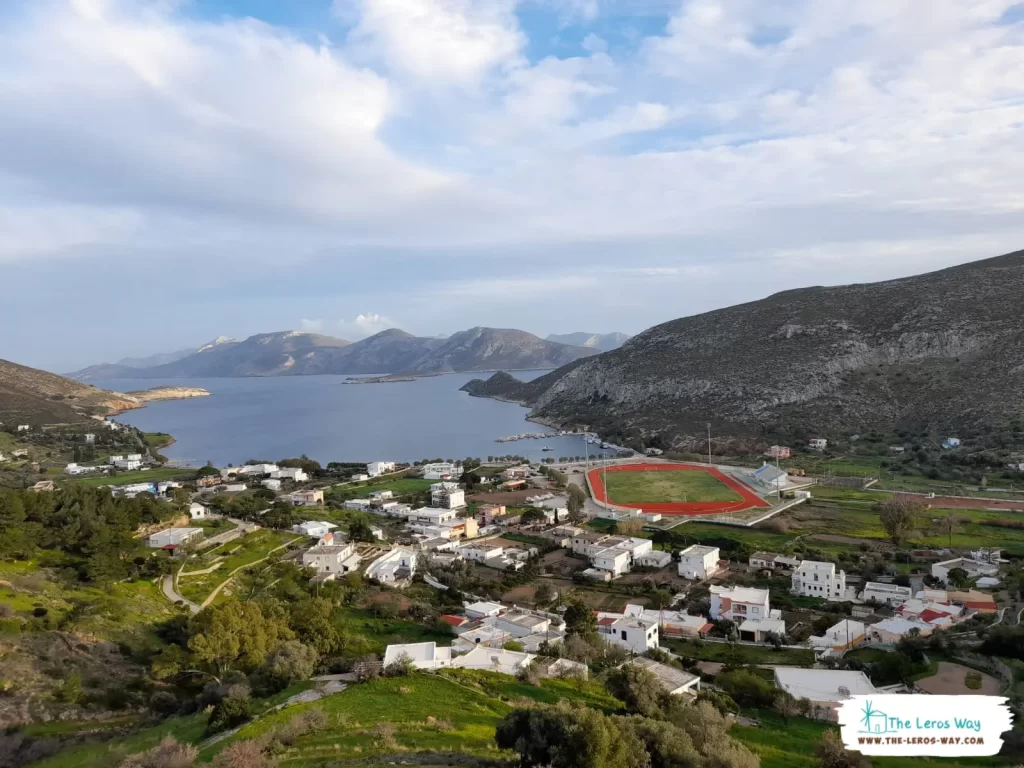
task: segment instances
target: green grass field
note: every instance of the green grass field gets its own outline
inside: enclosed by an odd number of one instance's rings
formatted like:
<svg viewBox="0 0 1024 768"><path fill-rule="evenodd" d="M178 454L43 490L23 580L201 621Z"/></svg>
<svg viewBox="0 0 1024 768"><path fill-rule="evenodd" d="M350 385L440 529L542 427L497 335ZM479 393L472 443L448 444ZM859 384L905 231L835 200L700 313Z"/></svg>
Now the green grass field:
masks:
<svg viewBox="0 0 1024 768"><path fill-rule="evenodd" d="M177 468L161 467L152 469L119 473L112 475L80 479L74 481L87 486L103 486L147 482L154 482L178 478L193 478L196 470Z"/></svg>
<svg viewBox="0 0 1024 768"><path fill-rule="evenodd" d="M199 557L190 559L184 571L195 571L204 569L220 558L222 564L215 570L206 574L179 577L179 592L193 602L202 603L210 593L236 569L252 564L266 557L274 549L292 541L300 541L304 538L291 533L261 530L218 547L213 548Z"/></svg>
<svg viewBox="0 0 1024 768"><path fill-rule="evenodd" d="M632 504L678 502L715 501L741 501L742 497L712 475L703 471L681 470L673 471L610 472L601 478L606 481L609 498L612 503Z"/></svg>
<svg viewBox="0 0 1024 768"><path fill-rule="evenodd" d="M675 653L681 656L698 660L738 664L778 664L794 666L812 666L814 662L814 655L812 650L778 649L768 646L755 646L710 642L703 642L698 645L690 641L683 640L665 639L665 644Z"/></svg>
<svg viewBox="0 0 1024 768"><path fill-rule="evenodd" d="M333 501L344 501L359 498L366 498L370 492L388 490L392 491L396 499L409 494L420 493L428 490L435 481L416 478L395 477L385 479L381 481L372 481L336 486L327 493Z"/></svg>

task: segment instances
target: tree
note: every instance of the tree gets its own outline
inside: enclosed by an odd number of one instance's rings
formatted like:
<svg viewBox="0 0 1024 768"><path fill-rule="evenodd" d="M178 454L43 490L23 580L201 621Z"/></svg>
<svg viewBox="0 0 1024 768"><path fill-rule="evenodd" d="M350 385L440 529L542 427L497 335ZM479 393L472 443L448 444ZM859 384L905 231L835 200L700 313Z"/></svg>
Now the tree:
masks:
<svg viewBox="0 0 1024 768"><path fill-rule="evenodd" d="M232 743L216 755L212 763L213 768L272 768L277 765L277 761L265 754L261 742L254 740L245 740Z"/></svg>
<svg viewBox="0 0 1024 768"><path fill-rule="evenodd" d="M846 749L837 731L833 729L828 729L823 733L816 750L820 768L858 768L863 765L870 765L870 761L860 754Z"/></svg>
<svg viewBox="0 0 1024 768"><path fill-rule="evenodd" d="M649 768L678 768L684 766L697 766L703 763L701 756L695 748L692 740L686 732L671 723L644 718L630 717L616 717L615 721L621 731L631 733L643 746L649 756Z"/></svg>
<svg viewBox="0 0 1024 768"><path fill-rule="evenodd" d="M629 536L635 536L641 533L643 529L643 521L635 517L630 519L621 520L616 523L616 530L618 534Z"/></svg>
<svg viewBox="0 0 1024 768"><path fill-rule="evenodd" d="M194 765L198 752L196 748L189 744L179 744L172 735L167 735L160 744L147 751L129 756L121 762L120 768L187 768Z"/></svg>
<svg viewBox="0 0 1024 768"><path fill-rule="evenodd" d="M293 682L305 680L311 677L318 661L319 657L316 650L296 640L288 640L277 647L268 657L262 669L265 676L275 684L278 690L282 690Z"/></svg>
<svg viewBox="0 0 1024 768"><path fill-rule="evenodd" d="M721 689L731 696L734 701L741 706L760 707L772 706L776 691L772 684L758 675L745 669L734 669L719 674L716 678L716 682Z"/></svg>
<svg viewBox="0 0 1024 768"><path fill-rule="evenodd" d="M582 600L577 594L566 599L567 606L563 618L565 622L567 636L578 636L588 640L597 635L597 620L594 613Z"/></svg>
<svg viewBox="0 0 1024 768"><path fill-rule="evenodd" d="M252 716L252 703L248 695L229 695L216 704L211 711L207 725L207 733L214 733L235 727L249 720Z"/></svg>
<svg viewBox="0 0 1024 768"><path fill-rule="evenodd" d="M647 669L635 664L626 664L609 672L606 682L609 692L624 703L629 712L652 718L658 718L662 716L667 693L654 674Z"/></svg>
<svg viewBox="0 0 1024 768"><path fill-rule="evenodd" d="M912 534L927 507L922 503L905 496L897 496L876 505L880 516L880 522L895 547L899 548Z"/></svg>
<svg viewBox="0 0 1024 768"><path fill-rule="evenodd" d="M938 519L937 527L940 533L948 536L948 545L952 547L952 537L953 533L958 531L960 526L960 519L954 512Z"/></svg>
<svg viewBox="0 0 1024 768"><path fill-rule="evenodd" d="M642 768L646 763L646 751L638 738L632 733L619 728L614 720L594 709L564 704L556 707L517 709L505 716L496 727L495 740L499 748L513 750L519 753L521 765L527 768L546 766L553 768Z"/></svg>
<svg viewBox="0 0 1024 768"><path fill-rule="evenodd" d="M556 591L549 583L542 581L536 588L534 594L534 602L538 605L544 605L553 601L557 595Z"/></svg>
<svg viewBox="0 0 1024 768"><path fill-rule="evenodd" d="M284 619L284 613L280 606L268 605L268 616L257 603L232 601L206 608L193 619L190 629L191 636L188 646L197 662L208 664L218 675L229 669L251 671L262 664L270 652L284 641L293 639L294 635Z"/></svg>
<svg viewBox="0 0 1024 768"><path fill-rule="evenodd" d="M571 493L570 494L567 500L567 506L568 520L572 523L579 523L583 518L582 510L583 508L583 501ZM571 489L576 486L570 486Z"/></svg>
<svg viewBox="0 0 1024 768"><path fill-rule="evenodd" d="M544 510L537 508L528 508L521 514L521 524L526 525L546 521L547 517Z"/></svg>
<svg viewBox="0 0 1024 768"><path fill-rule="evenodd" d="M971 578L969 574L965 569L957 567L950 570L947 575L947 579L948 583L957 588L965 588L970 586L971 582Z"/></svg>
<svg viewBox="0 0 1024 768"><path fill-rule="evenodd" d="M356 518L350 523L349 532L349 536L352 541L367 542L374 542L376 539L368 522L361 518Z"/></svg>

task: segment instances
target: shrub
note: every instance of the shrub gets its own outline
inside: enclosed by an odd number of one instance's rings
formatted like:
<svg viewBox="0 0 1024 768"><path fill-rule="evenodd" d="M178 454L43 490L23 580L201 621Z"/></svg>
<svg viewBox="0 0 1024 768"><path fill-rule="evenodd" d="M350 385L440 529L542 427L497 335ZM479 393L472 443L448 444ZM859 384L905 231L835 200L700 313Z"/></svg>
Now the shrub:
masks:
<svg viewBox="0 0 1024 768"><path fill-rule="evenodd" d="M207 733L214 733L232 728L249 720L251 716L251 700L247 698L241 698L227 697L215 706L211 712L207 726Z"/></svg>
<svg viewBox="0 0 1024 768"><path fill-rule="evenodd" d="M167 691L156 691L151 696L149 702L149 707L155 714L167 716L178 711L179 705L177 698L171 693Z"/></svg>
<svg viewBox="0 0 1024 768"><path fill-rule="evenodd" d="M964 680L964 685L971 690L979 690L982 686L982 677L980 673L976 671L971 671L966 674Z"/></svg>
<svg viewBox="0 0 1024 768"><path fill-rule="evenodd" d="M158 746L144 752L129 756L120 764L120 768L187 768L195 763L197 752L196 748L189 744L181 744L176 741L173 736L168 735Z"/></svg>

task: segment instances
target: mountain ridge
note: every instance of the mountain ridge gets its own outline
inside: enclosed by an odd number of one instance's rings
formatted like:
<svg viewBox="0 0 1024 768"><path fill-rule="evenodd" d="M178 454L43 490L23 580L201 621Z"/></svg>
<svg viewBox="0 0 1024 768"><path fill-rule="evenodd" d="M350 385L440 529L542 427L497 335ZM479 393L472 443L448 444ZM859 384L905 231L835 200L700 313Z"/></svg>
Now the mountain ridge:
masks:
<svg viewBox="0 0 1024 768"><path fill-rule="evenodd" d="M618 348L632 337L628 334L617 332L603 334L583 332L574 332L566 334L549 334L545 340L571 345L597 349L602 352L611 351Z"/></svg>
<svg viewBox="0 0 1024 768"><path fill-rule="evenodd" d="M711 421L717 435L740 437L848 432L898 428L934 431L990 427L1014 421L1024 407L1024 323L1019 322L1018 297L1024 294L1024 250L921 275L874 283L795 289L736 306L670 321L643 331L619 349L559 369L533 382L511 382L505 377L471 381L464 389L472 394L510 399L531 407L531 416L559 426L587 425L613 437L628 437L666 447L693 447Z"/></svg>
<svg viewBox="0 0 1024 768"><path fill-rule="evenodd" d="M67 375L82 381L112 378L188 378L333 374L362 374L439 373L510 368L519 370L553 368L599 352L594 348L578 347L548 341L519 330L476 327L444 338L418 337L396 328L388 329L354 343L332 337L297 331L256 334L241 341L221 340L215 345L205 345L191 355L172 362L146 368L136 368L107 364L89 367Z"/></svg>

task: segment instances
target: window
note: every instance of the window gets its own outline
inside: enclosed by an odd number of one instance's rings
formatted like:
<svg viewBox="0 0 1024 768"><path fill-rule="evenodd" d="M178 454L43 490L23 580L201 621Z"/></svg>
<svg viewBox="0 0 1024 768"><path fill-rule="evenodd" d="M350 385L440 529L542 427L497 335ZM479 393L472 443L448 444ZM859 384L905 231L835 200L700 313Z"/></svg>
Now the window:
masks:
<svg viewBox="0 0 1024 768"><path fill-rule="evenodd" d="M624 640L628 639L627 638L627 632L624 630L622 630L621 633L621 638Z"/></svg>

